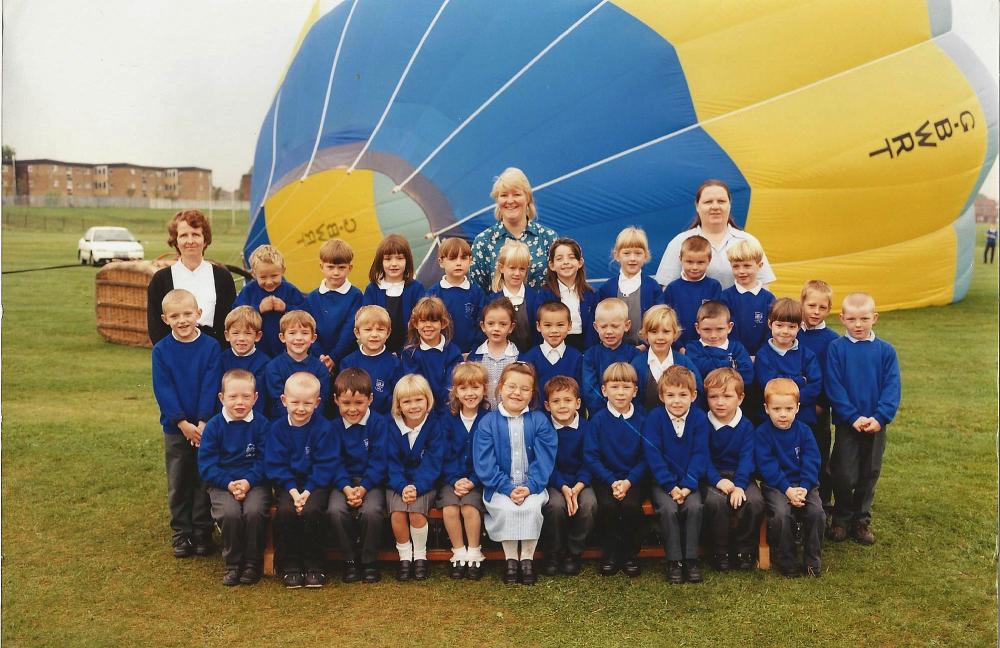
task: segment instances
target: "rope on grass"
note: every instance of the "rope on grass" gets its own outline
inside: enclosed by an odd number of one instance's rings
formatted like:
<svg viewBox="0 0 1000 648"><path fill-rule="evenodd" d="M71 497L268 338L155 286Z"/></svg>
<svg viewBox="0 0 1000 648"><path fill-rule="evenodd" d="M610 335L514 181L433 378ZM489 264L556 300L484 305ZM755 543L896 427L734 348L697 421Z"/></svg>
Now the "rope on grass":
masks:
<svg viewBox="0 0 1000 648"><path fill-rule="evenodd" d="M75 263L69 264L32 268L13 270L5 270L1 274L5 275L47 270L61 269L66 268L82 268L86 266Z"/></svg>

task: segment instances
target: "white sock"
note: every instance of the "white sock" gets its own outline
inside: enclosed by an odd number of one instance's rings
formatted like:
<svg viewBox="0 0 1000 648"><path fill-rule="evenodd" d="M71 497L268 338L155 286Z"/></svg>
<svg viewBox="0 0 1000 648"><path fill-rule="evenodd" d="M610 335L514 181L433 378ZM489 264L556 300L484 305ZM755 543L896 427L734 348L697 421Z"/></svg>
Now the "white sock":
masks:
<svg viewBox="0 0 1000 648"><path fill-rule="evenodd" d="M413 547L413 560L426 560L426 550L428 534L428 525L425 524L423 527L417 528L411 526L409 529Z"/></svg>
<svg viewBox="0 0 1000 648"><path fill-rule="evenodd" d="M465 546L452 547L452 557L450 561L452 565L465 565L467 562L467 550Z"/></svg>
<svg viewBox="0 0 1000 648"><path fill-rule="evenodd" d="M514 540L509 540L507 541L502 541L502 545L506 561L507 560L518 560L518 541Z"/></svg>
<svg viewBox="0 0 1000 648"><path fill-rule="evenodd" d="M532 560L533 556L538 540L536 539L531 539L529 540L521 540L520 560Z"/></svg>
<svg viewBox="0 0 1000 648"><path fill-rule="evenodd" d="M475 547L468 547L465 556L467 565L478 566L485 560L485 558L481 550L481 546L477 546Z"/></svg>
<svg viewBox="0 0 1000 648"><path fill-rule="evenodd" d="M399 554L400 561L409 561L413 560L413 548L410 542L407 542L402 544L396 544L396 548Z"/></svg>

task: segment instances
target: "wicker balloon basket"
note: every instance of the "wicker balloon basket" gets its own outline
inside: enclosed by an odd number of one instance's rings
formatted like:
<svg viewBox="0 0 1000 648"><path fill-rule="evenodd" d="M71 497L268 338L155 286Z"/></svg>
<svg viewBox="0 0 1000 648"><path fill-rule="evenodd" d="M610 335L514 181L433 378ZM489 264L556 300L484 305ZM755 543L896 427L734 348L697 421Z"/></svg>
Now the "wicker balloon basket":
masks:
<svg viewBox="0 0 1000 648"><path fill-rule="evenodd" d="M174 263L177 256L168 254L151 261L117 261L106 264L96 275L96 296L95 300L97 328L100 335L109 342L125 345L148 348L152 346L147 329L147 288L155 272Z"/></svg>

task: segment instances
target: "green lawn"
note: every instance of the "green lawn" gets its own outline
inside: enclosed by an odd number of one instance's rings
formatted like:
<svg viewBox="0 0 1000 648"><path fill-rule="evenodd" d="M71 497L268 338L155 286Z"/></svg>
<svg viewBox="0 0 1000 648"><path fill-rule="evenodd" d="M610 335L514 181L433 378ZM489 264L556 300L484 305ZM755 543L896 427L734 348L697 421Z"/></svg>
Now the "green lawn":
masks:
<svg viewBox="0 0 1000 648"><path fill-rule="evenodd" d="M654 560L639 580L601 579L590 566L582 577L545 579L533 588L501 586L494 566L483 581L452 583L438 565L429 583L398 584L390 578L375 586L333 584L322 591L285 591L272 578L253 588L222 588L220 557L179 561L170 556L161 437L149 381L149 351L105 344L95 331L93 268L79 267L4 276L2 483L3 510L2 639L16 646L195 645L285 645L297 640L312 645L470 645L885 646L989 646L997 643L996 611L998 266L978 266L968 298L953 306L882 314L877 330L899 350L904 384L902 408L892 427L875 509L876 546L867 549L850 542L824 547L825 576L819 580L786 581L775 573L707 574L704 585L667 587ZM3 228L3 270L71 263L80 231L57 232L16 226ZM241 235L218 233L208 256L230 262L238 258ZM147 257L166 250L151 224ZM154 219L133 213L135 223Z"/></svg>

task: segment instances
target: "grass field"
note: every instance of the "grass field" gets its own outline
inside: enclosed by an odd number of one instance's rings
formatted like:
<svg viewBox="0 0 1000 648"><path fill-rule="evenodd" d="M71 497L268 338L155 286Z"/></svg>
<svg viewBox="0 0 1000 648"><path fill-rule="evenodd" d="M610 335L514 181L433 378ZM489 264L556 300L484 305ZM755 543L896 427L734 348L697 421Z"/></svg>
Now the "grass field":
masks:
<svg viewBox="0 0 1000 648"><path fill-rule="evenodd" d="M892 426L875 508L876 546L867 549L850 542L825 546L823 579L787 581L774 573L707 574L702 586L667 586L653 561L639 580L601 579L590 566L580 578L545 579L533 588L502 586L494 566L483 581L452 583L439 565L428 583L398 584L389 578L374 586L332 584L322 591L285 591L271 578L253 588L222 588L220 557L181 561L170 558L161 435L151 390L148 351L105 344L95 331L93 268L80 267L4 276L2 487L3 506L2 639L13 646L216 645L397 645L578 646L989 646L997 644L996 610L998 266L978 265L968 298L953 306L883 314L876 330L899 350L904 383L902 408ZM78 233L5 226L2 240L3 270L54 265L73 259ZM218 234L208 256L226 261L238 259L239 234ZM166 249L160 236L146 236L149 258Z"/></svg>

